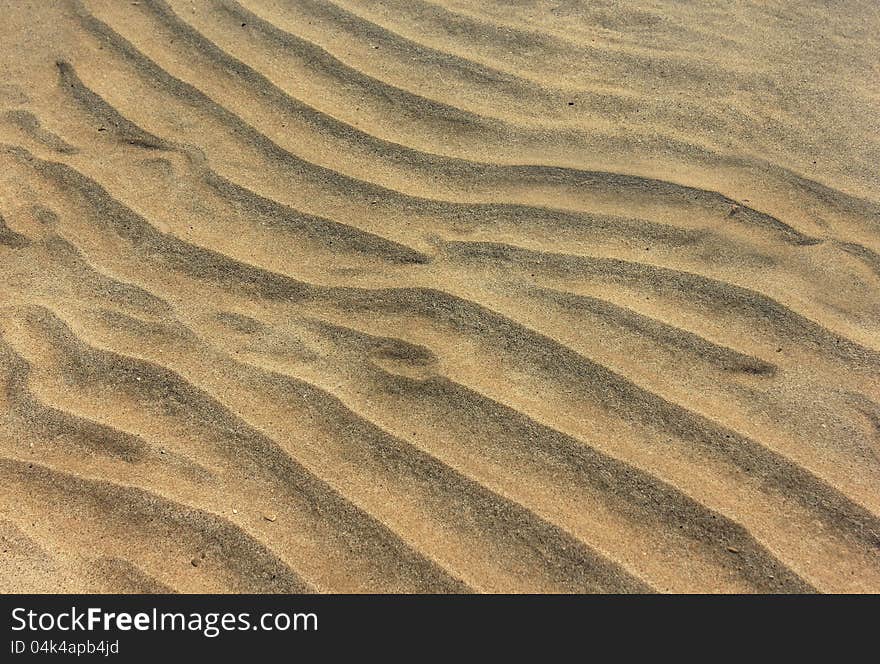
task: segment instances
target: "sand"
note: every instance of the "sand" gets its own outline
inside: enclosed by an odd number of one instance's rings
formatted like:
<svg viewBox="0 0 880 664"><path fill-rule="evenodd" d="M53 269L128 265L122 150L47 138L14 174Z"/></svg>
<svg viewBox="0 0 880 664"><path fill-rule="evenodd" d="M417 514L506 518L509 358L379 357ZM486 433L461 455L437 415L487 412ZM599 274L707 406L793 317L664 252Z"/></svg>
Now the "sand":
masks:
<svg viewBox="0 0 880 664"><path fill-rule="evenodd" d="M879 592L880 582L880 4L866 2L639 2L420 0L218 0L3 2L0 9L0 586L3 592Z"/></svg>

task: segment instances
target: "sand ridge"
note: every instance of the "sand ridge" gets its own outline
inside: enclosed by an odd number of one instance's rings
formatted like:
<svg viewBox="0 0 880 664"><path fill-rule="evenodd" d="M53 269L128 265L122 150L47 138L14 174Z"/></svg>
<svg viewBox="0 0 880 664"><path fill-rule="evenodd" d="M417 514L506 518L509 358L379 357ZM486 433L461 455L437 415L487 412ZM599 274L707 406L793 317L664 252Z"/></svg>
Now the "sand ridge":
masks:
<svg viewBox="0 0 880 664"><path fill-rule="evenodd" d="M0 109L0 590L8 592L880 592L880 251L876 65L880 11L873 3L847 2L832 13L820 3L700 3L472 2L464 0L141 0L67 0L55 3L2 3Z"/></svg>

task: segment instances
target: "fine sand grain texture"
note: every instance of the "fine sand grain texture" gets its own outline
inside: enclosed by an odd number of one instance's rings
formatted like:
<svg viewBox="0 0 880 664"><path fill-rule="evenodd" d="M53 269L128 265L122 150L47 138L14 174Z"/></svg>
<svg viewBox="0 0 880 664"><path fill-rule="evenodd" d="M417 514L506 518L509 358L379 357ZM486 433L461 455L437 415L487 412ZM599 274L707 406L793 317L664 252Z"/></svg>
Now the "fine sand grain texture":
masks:
<svg viewBox="0 0 880 664"><path fill-rule="evenodd" d="M880 4L874 2L479 0L1 0L0 18L0 591L112 592L880 592Z"/></svg>

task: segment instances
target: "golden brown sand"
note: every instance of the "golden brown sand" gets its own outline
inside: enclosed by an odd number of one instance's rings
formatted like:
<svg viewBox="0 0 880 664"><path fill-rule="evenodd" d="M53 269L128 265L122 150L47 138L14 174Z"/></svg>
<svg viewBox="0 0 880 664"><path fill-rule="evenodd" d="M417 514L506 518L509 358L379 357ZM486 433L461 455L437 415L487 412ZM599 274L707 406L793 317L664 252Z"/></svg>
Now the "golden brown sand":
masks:
<svg viewBox="0 0 880 664"><path fill-rule="evenodd" d="M875 2L588 2L584 0L313 0L1 1L0 12L0 591L378 591L723 592L880 591L880 6Z"/></svg>

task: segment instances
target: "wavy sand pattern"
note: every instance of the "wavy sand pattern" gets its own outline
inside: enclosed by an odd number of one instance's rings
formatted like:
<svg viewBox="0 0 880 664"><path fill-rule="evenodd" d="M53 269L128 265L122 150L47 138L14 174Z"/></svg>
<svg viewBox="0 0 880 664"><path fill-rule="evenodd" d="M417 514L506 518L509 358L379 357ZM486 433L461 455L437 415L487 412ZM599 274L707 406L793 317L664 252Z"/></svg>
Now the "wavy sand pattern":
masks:
<svg viewBox="0 0 880 664"><path fill-rule="evenodd" d="M500 592L880 592L880 95L880 7L875 2L793 3L404 0L78 0L26 3L2 1L0 125L0 591Z"/></svg>

